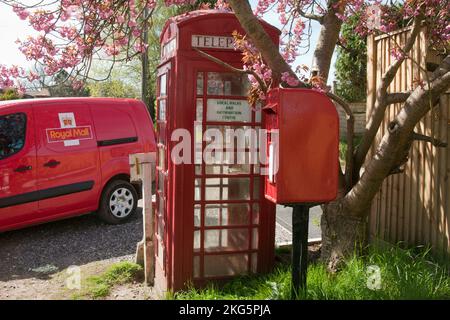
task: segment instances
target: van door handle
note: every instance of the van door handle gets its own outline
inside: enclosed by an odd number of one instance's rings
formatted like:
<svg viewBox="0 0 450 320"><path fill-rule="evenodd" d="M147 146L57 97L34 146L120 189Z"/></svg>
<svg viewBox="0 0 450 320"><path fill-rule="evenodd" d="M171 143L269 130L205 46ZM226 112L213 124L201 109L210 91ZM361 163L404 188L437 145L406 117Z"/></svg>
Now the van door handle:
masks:
<svg viewBox="0 0 450 320"><path fill-rule="evenodd" d="M15 169L14 172L17 172L22 173L26 171L32 170L32 166L28 166L22 165L24 166L20 166Z"/></svg>
<svg viewBox="0 0 450 320"><path fill-rule="evenodd" d="M62 162L54 160L51 160L49 161L48 162L44 164L44 168L45 167L53 168L57 166Z"/></svg>

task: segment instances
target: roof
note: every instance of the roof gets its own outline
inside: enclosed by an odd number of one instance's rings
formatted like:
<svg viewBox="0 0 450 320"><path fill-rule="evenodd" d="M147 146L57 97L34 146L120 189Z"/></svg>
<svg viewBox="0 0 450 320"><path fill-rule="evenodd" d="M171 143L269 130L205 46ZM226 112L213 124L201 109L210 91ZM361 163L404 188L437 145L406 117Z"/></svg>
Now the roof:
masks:
<svg viewBox="0 0 450 320"><path fill-rule="evenodd" d="M41 102L78 102L82 101L103 102L133 102L141 100L126 98L114 98L92 97L70 97L64 98L58 97L60 98L47 98L25 99L21 99L4 101L0 101L0 107L5 106L24 104L28 104L32 103L33 104Z"/></svg>
<svg viewBox="0 0 450 320"><path fill-rule="evenodd" d="M168 19L161 33L160 38L160 42L168 26L172 22L179 26L182 26L202 18L206 18L209 16L216 18L219 16L226 17L235 17L234 13L230 11L221 9L214 9L210 10L197 10L188 12ZM275 30L279 33L281 33L279 29L262 19L257 19L264 25Z"/></svg>
<svg viewBox="0 0 450 320"><path fill-rule="evenodd" d="M51 95L49 89L45 88L44 89L36 90L27 90L24 95L26 96L37 97L50 97Z"/></svg>

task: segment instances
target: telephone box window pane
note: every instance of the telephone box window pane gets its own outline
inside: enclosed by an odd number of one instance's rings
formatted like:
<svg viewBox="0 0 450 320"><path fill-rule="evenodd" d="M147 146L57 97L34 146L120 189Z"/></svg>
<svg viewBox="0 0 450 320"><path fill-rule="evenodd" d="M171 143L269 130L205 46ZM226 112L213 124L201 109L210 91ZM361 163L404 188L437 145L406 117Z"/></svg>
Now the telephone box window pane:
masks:
<svg viewBox="0 0 450 320"><path fill-rule="evenodd" d="M253 224L259 224L259 205L257 204L253 204L252 221Z"/></svg>
<svg viewBox="0 0 450 320"><path fill-rule="evenodd" d="M249 174L250 172L250 165L248 164L237 164L233 165L206 165L205 170L206 170L206 174L220 174L224 175L243 174Z"/></svg>
<svg viewBox="0 0 450 320"><path fill-rule="evenodd" d="M259 108L261 107L256 107L258 108L256 112L255 113L255 122L259 123L260 121L261 123L261 110Z"/></svg>
<svg viewBox="0 0 450 320"><path fill-rule="evenodd" d="M257 253L253 253L251 256L252 261L251 262L251 268L252 273L257 273L257 268L258 262L257 264L258 259L257 257Z"/></svg>
<svg viewBox="0 0 450 320"><path fill-rule="evenodd" d="M258 249L258 240L259 242L258 228L253 228L252 233L252 249Z"/></svg>
<svg viewBox="0 0 450 320"><path fill-rule="evenodd" d="M158 250L157 248L158 253L157 258L158 262L162 267L164 271L165 269L165 265L164 261L165 257L165 252L163 244L162 245L161 241L158 241Z"/></svg>
<svg viewBox="0 0 450 320"><path fill-rule="evenodd" d="M164 194L164 186L165 176L163 172L159 171L158 172L158 190L163 196Z"/></svg>
<svg viewBox="0 0 450 320"><path fill-rule="evenodd" d="M250 200L250 189L249 191L250 179L248 178L207 178L206 181L205 191L206 189L205 196L206 200Z"/></svg>
<svg viewBox="0 0 450 320"><path fill-rule="evenodd" d="M260 195L260 179L259 177L255 177L253 183L253 199L259 199Z"/></svg>
<svg viewBox="0 0 450 320"><path fill-rule="evenodd" d="M159 199L159 214L161 217L164 213L165 209L165 205L164 198L160 196Z"/></svg>
<svg viewBox="0 0 450 320"><path fill-rule="evenodd" d="M203 72L199 72L197 75L197 91L196 89L197 95L203 95L204 84L203 77Z"/></svg>
<svg viewBox="0 0 450 320"><path fill-rule="evenodd" d="M248 273L248 254L228 254L226 255L214 255L210 256L206 255L204 258L204 273L205 277L230 276L244 274Z"/></svg>
<svg viewBox="0 0 450 320"><path fill-rule="evenodd" d="M202 166L200 165L195 165L195 174L197 175L201 175L202 173Z"/></svg>
<svg viewBox="0 0 450 320"><path fill-rule="evenodd" d="M167 94L167 76L168 75L164 74L160 76L160 97L168 95Z"/></svg>
<svg viewBox="0 0 450 320"><path fill-rule="evenodd" d="M196 227L200 227L201 223L201 205L198 204L194 206L194 226Z"/></svg>
<svg viewBox="0 0 450 320"><path fill-rule="evenodd" d="M160 100L159 101L159 120L164 121L166 120L166 100L164 99Z"/></svg>
<svg viewBox="0 0 450 320"><path fill-rule="evenodd" d="M194 278L199 278L200 276L200 256L194 256L193 265L193 274Z"/></svg>
<svg viewBox="0 0 450 320"><path fill-rule="evenodd" d="M213 129L218 130L220 133L223 143L225 149L238 149L238 150L246 148L252 150L257 150L258 146L258 136L259 132L254 128L247 126L214 125L210 125L205 128L208 130ZM216 133L212 130L208 132L210 132L212 136L211 141L206 143L206 146L213 142L216 137L219 133Z"/></svg>
<svg viewBox="0 0 450 320"><path fill-rule="evenodd" d="M245 250L249 250L249 230L245 228L240 229L228 229L206 230L204 232L205 239L204 240L204 248L205 252L233 251Z"/></svg>
<svg viewBox="0 0 450 320"><path fill-rule="evenodd" d="M201 199L201 179L195 179L195 201L200 201Z"/></svg>
<svg viewBox="0 0 450 320"><path fill-rule="evenodd" d="M194 149L195 147L194 156L194 163L197 164L202 164L202 154L203 156L202 150L202 146L203 136L202 127L201 123L195 122L194 129Z"/></svg>
<svg viewBox="0 0 450 320"><path fill-rule="evenodd" d="M165 145L166 145L165 124L161 123L159 124L158 133L158 143Z"/></svg>
<svg viewBox="0 0 450 320"><path fill-rule="evenodd" d="M205 208L205 226L219 226L221 221L220 218L220 214L222 206L219 204L215 204L211 205L206 205Z"/></svg>
<svg viewBox="0 0 450 320"><path fill-rule="evenodd" d="M207 75L207 94L210 95L240 96L246 96L249 88L249 83L247 75L243 75L234 73L225 73L209 72Z"/></svg>
<svg viewBox="0 0 450 320"><path fill-rule="evenodd" d="M162 218L160 216L158 219L158 234L161 239L164 239L164 223Z"/></svg>
<svg viewBox="0 0 450 320"><path fill-rule="evenodd" d="M166 168L165 163L166 165L165 150L164 148L159 148L159 153L158 151L159 159L158 165L160 169L160 170L164 171Z"/></svg>
<svg viewBox="0 0 450 320"><path fill-rule="evenodd" d="M249 212L250 208L249 204L208 204L205 208L205 226L219 226L242 225L248 225L249 221Z"/></svg>
<svg viewBox="0 0 450 320"><path fill-rule="evenodd" d="M194 251L196 252L200 251L201 243L201 235L199 230L195 231L194 232Z"/></svg>
<svg viewBox="0 0 450 320"><path fill-rule="evenodd" d="M202 100L201 98L196 100L196 121L197 121L201 122L203 118L203 98Z"/></svg>

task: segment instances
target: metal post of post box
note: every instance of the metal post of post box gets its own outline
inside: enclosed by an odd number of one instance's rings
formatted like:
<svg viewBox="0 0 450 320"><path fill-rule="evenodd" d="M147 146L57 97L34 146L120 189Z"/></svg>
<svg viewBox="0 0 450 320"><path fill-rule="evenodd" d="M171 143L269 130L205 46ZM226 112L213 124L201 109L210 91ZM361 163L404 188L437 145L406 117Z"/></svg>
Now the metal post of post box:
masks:
<svg viewBox="0 0 450 320"><path fill-rule="evenodd" d="M292 223L292 274L291 295L291 299L295 299L300 296L301 293L306 293L307 268L308 252L308 235L309 213L309 206L305 204L293 204Z"/></svg>

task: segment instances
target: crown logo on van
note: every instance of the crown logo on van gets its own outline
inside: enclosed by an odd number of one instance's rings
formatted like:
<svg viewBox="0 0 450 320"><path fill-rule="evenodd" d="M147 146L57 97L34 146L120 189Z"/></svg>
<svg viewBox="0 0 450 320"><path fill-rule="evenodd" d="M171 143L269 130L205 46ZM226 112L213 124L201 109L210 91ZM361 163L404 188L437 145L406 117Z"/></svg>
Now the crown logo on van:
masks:
<svg viewBox="0 0 450 320"><path fill-rule="evenodd" d="M71 126L73 125L72 121L73 120L69 118L65 118L64 120L63 118L63 122L64 126Z"/></svg>

